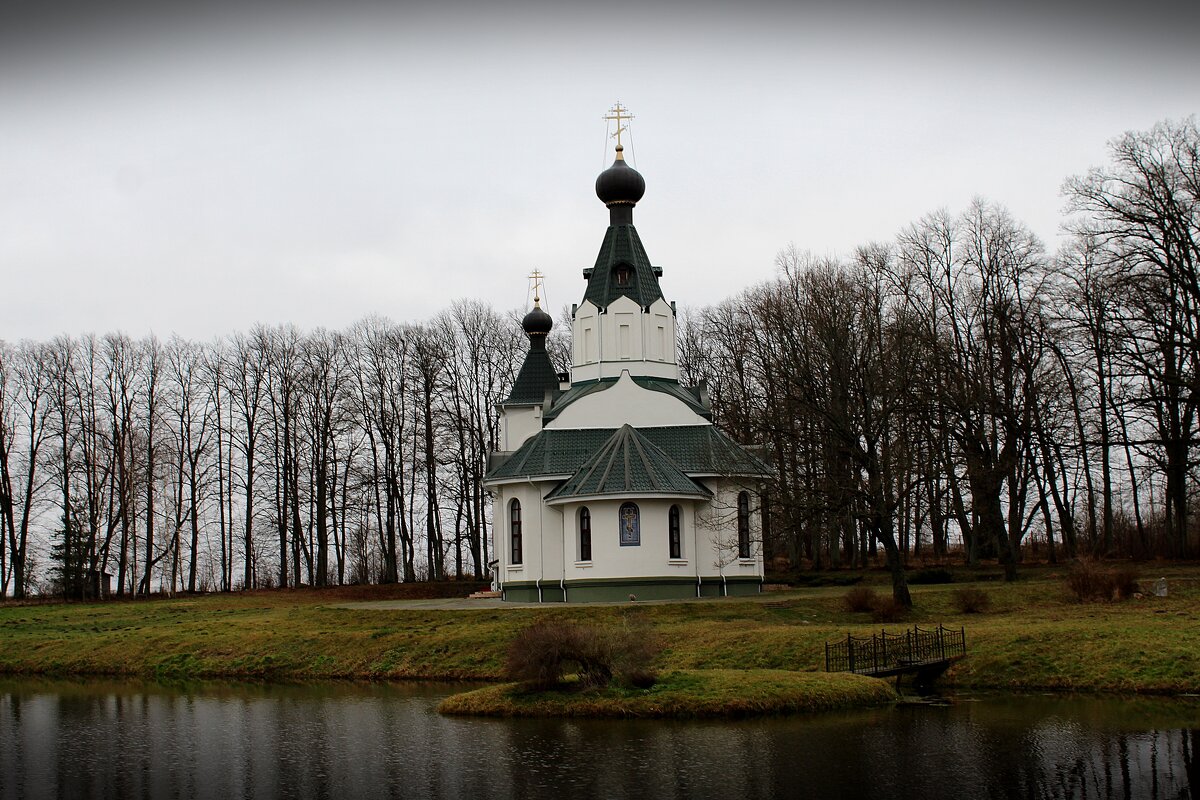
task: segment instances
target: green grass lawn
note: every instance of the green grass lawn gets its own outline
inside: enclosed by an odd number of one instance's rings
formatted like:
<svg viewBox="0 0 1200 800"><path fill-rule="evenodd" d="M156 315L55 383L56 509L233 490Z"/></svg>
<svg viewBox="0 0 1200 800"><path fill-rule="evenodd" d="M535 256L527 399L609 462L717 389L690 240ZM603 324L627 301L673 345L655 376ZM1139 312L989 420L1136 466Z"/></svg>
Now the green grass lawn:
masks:
<svg viewBox="0 0 1200 800"><path fill-rule="evenodd" d="M100 604L0 605L0 672L13 674L120 675L165 679L220 678L311 680L351 678L502 679L504 650L515 631L544 615L618 626L633 619L657 629L666 646L659 663L662 670L822 670L824 641L880 629L867 614L846 612L842 606L843 586L780 591L766 599L732 599L677 604L455 611L352 609L333 607L344 599L318 591L262 593ZM907 621L881 626L897 632L907 624L965 626L969 653L944 680L962 687L1170 693L1200 692L1200 567L1143 567L1145 584L1165 573L1171 585L1170 597L1082 605L1069 599L1062 580L1065 569L1025 569L1023 580L1009 586L960 569L955 584L913 587L915 608ZM966 584L988 592L992 608L985 614L962 615L953 607L951 591ZM885 593L885 575L869 572L865 582Z"/></svg>
<svg viewBox="0 0 1200 800"><path fill-rule="evenodd" d="M753 669L749 670L673 670L663 673L653 687L646 689L611 687L581 691L526 691L516 684L508 683L453 695L443 700L438 709L443 713L455 715L585 717L721 717L824 711L890 703L896 699L896 693L887 682L857 675Z"/></svg>

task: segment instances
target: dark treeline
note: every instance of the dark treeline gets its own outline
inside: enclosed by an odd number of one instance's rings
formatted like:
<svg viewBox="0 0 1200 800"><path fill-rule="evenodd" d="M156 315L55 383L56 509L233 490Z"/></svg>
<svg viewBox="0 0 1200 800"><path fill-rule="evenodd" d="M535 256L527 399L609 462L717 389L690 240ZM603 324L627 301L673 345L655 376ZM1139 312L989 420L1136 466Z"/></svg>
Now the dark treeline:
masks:
<svg viewBox="0 0 1200 800"><path fill-rule="evenodd" d="M1200 337L1200 133L1192 119L1115 139L1110 164L1065 182L1069 237L1054 254L1002 207L980 200L961 213L935 212L902 230L894 242L861 247L849 260L821 259L790 248L779 255L777 279L681 319L679 360L684 381L708 383L717 421L739 441L764 445L777 474L764 490L764 553L778 565L863 566L881 555L895 574L897 599L907 600L902 569L911 558L999 559L1011 579L1022 558L1197 556L1194 500ZM477 303L459 303L421 326L368 319L342 332L261 328L206 344L107 335L0 346L0 596L50 590L79 598L97 593L110 575L114 594L435 579L488 574L491 510L479 484L498 435L497 402L506 395L527 346L516 320ZM554 331L556 362L564 370L569 324Z"/></svg>
<svg viewBox="0 0 1200 800"><path fill-rule="evenodd" d="M820 259L789 249L778 256L779 278L684 320L680 361L687 380L708 380L720 422L743 441L765 443L778 473L769 487L765 553L814 566L863 565L882 549L885 560L898 573L910 557L946 557L952 547L969 563L997 557L1011 579L1024 554L1055 560L1087 555L1195 557L1197 530L1192 523L1200 346L1200 139L1194 119L1123 136L1111 143L1112 164L1065 182L1068 240L1055 255L1003 208L979 199L962 213L935 212L902 230L894 242L862 247L848 260Z"/></svg>
<svg viewBox="0 0 1200 800"><path fill-rule="evenodd" d="M0 458L1 590L18 598L37 590L84 598L105 590L121 594L437 579L488 574L490 510L480 486L488 452L498 442L496 403L503 398L526 347L517 323L479 303L460 303L423 325L401 325L371 317L347 330L302 333L293 327L259 328L210 343L107 335L0 346Z"/></svg>

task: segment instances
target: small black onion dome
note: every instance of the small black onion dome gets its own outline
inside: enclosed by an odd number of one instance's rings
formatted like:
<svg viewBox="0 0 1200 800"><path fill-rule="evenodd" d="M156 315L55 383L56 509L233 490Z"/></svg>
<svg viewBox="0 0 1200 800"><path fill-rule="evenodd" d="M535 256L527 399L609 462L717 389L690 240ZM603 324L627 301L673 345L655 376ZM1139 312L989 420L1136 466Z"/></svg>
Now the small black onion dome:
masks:
<svg viewBox="0 0 1200 800"><path fill-rule="evenodd" d="M645 181L638 171L629 166L623 158L623 147L619 144L616 149L617 157L613 164L598 176L595 186L597 197L608 206L619 204L635 205L643 196L645 191Z"/></svg>
<svg viewBox="0 0 1200 800"><path fill-rule="evenodd" d="M527 335L532 336L539 335L543 336L548 335L553 326L553 318L536 304L534 308L526 314L522 321L522 326Z"/></svg>

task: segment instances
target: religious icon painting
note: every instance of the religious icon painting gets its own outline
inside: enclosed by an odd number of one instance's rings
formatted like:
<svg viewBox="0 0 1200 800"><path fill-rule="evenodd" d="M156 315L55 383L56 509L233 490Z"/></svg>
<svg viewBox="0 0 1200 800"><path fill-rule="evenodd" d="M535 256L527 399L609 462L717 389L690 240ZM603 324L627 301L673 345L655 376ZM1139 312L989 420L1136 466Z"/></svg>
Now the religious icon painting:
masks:
<svg viewBox="0 0 1200 800"><path fill-rule="evenodd" d="M638 506L630 501L622 505L619 510L620 546L640 546L640 518Z"/></svg>

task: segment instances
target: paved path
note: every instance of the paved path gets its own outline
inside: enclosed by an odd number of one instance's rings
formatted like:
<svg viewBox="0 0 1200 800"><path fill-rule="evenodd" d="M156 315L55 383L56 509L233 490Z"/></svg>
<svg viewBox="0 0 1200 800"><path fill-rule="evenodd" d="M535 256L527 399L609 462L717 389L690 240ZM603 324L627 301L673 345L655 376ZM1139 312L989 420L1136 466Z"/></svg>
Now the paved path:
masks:
<svg viewBox="0 0 1200 800"><path fill-rule="evenodd" d="M554 608L584 606L623 606L656 605L676 603L741 602L763 602L780 599L779 594L760 594L751 596L716 598L689 598L683 599L572 603L553 602L540 604L532 603L506 602L499 599L442 598L438 599L363 601L333 604L328 607L358 610L411 610L415 611L438 610L474 610L489 611L534 608Z"/></svg>

